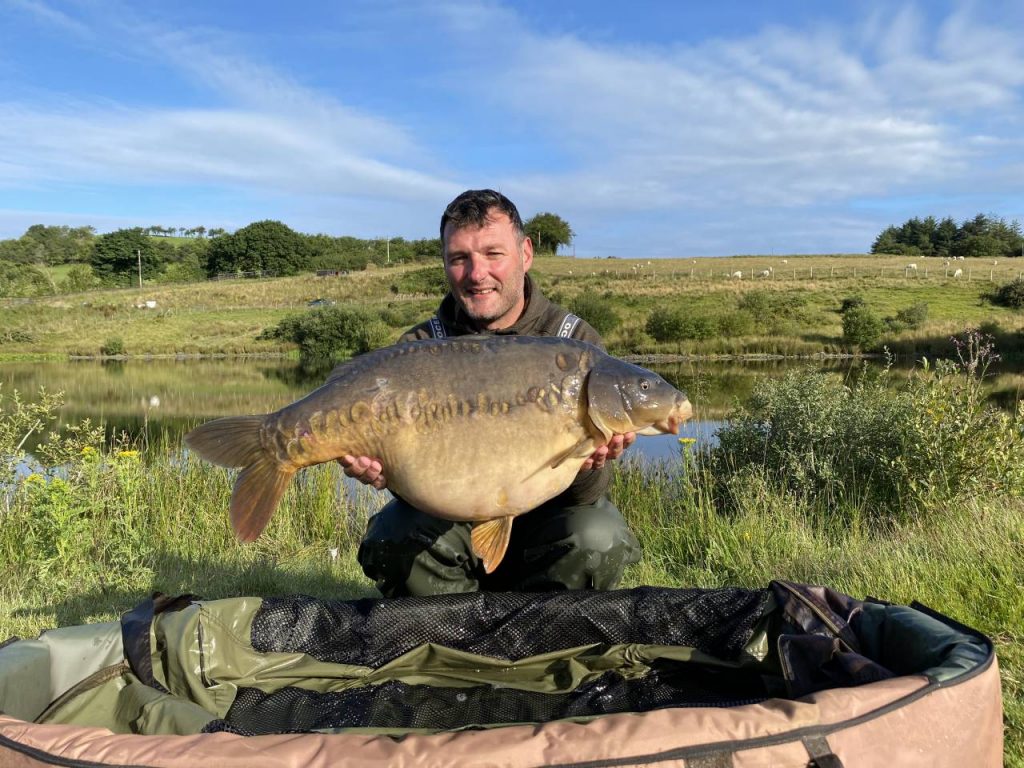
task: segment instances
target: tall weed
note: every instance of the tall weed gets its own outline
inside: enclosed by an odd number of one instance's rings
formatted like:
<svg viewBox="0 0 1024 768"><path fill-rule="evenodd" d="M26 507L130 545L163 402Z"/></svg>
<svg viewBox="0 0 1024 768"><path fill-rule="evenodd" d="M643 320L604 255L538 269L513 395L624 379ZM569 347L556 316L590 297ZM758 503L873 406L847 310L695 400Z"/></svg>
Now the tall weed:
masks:
<svg viewBox="0 0 1024 768"><path fill-rule="evenodd" d="M988 366L995 357L989 339L971 330L958 343L961 354L957 361L924 362L902 387L889 382L890 371L864 368L852 384L813 370L792 372L780 379L767 380L756 387L748 403L731 414L728 425L719 432L719 444L707 456L719 489L718 498L729 506L729 485L737 476L761 475L778 492L791 492L814 503L821 513L851 517L861 513L880 520L905 520L924 513L936 505L984 493L1021 494L1024 489L1024 408L1012 416L985 403L981 388Z"/></svg>

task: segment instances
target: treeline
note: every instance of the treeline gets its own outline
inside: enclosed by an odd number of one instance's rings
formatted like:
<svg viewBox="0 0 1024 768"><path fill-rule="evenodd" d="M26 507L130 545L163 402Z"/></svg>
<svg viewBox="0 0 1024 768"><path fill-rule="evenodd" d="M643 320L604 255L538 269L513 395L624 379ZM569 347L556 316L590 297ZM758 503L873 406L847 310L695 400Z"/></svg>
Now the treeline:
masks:
<svg viewBox="0 0 1024 768"><path fill-rule="evenodd" d="M1008 224L1004 219L979 214L972 219L966 220L958 226L950 216L939 221L930 216L923 219L913 218L898 227L894 226L887 227L875 240L871 249L871 253L928 257L955 258L983 258L992 259L1016 257L1024 255L1024 237L1021 226L1015 219Z"/></svg>
<svg viewBox="0 0 1024 768"><path fill-rule="evenodd" d="M122 229L98 236L92 227L79 227L32 225L21 238L0 241L0 296L31 297L137 284L140 271L144 282L189 282L237 273L283 276L322 270L354 271L382 265L440 260L440 239L406 240L402 238L378 239L300 234L279 221L259 221L231 233L216 229L194 228L183 240L171 240L158 227ZM45 267L72 264L59 284L53 281Z"/></svg>
<svg viewBox="0 0 1024 768"><path fill-rule="evenodd" d="M137 284L139 279L150 282L190 282L226 275L285 276L322 270L357 271L368 267L417 262L438 262L442 256L440 238L409 240L400 237L365 239L348 236L309 235L296 232L278 220L257 221L230 234L221 228L152 226L123 229L97 236L93 227L79 227L32 225L21 238L0 241L0 296L27 297ZM538 253L556 253L558 248L571 245L574 234L567 222L555 213L541 212L523 224ZM61 282L56 284L45 267L72 264ZM170 240L176 233L181 239Z"/></svg>

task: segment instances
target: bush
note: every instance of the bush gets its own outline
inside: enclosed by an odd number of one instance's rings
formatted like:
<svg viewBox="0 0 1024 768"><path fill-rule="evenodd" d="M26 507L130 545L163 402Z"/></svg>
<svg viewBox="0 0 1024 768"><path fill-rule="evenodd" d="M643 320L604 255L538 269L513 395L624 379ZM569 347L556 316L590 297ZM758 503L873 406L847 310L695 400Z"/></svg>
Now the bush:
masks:
<svg viewBox="0 0 1024 768"><path fill-rule="evenodd" d="M105 356L120 356L126 354L126 349L123 340L119 337L111 337L104 341L100 348L101 354Z"/></svg>
<svg viewBox="0 0 1024 768"><path fill-rule="evenodd" d="M755 332L756 325L755 316L751 312L744 310L725 314L717 318L717 329L719 334L724 337L737 337L750 335Z"/></svg>
<svg viewBox="0 0 1024 768"><path fill-rule="evenodd" d="M749 312L756 317L778 316L789 317L798 317L807 304L807 294L803 291L776 291L754 290L741 295L737 303L738 308Z"/></svg>
<svg viewBox="0 0 1024 768"><path fill-rule="evenodd" d="M320 364L370 351L388 343L391 333L387 325L377 316L363 310L356 310L327 305L302 315L286 317L276 327L266 330L260 335L260 339L275 339L293 342L299 346L300 358L304 364Z"/></svg>
<svg viewBox="0 0 1024 768"><path fill-rule="evenodd" d="M69 269L66 276L60 285L61 292L66 293L85 292L97 286L99 282L95 276L92 269L87 264L74 264Z"/></svg>
<svg viewBox="0 0 1024 768"><path fill-rule="evenodd" d="M850 296L852 297L847 297L842 300L839 313L844 314L848 311L855 308L863 307L865 303L863 298L859 296Z"/></svg>
<svg viewBox="0 0 1024 768"><path fill-rule="evenodd" d="M897 312L896 319L899 323L906 327L913 329L917 329L927 320L928 314L928 303L920 302Z"/></svg>
<svg viewBox="0 0 1024 768"><path fill-rule="evenodd" d="M613 330L621 324L621 318L614 310L606 299L600 298L592 294L585 293L578 296L569 304L570 311L582 318L601 334L606 334Z"/></svg>
<svg viewBox="0 0 1024 768"><path fill-rule="evenodd" d="M440 265L411 271L401 275L391 287L393 293L437 295L444 296L448 291L449 287L444 269Z"/></svg>
<svg viewBox="0 0 1024 768"><path fill-rule="evenodd" d="M819 508L833 515L845 502L848 510L861 509L876 517L909 519L929 508L982 492L1021 494L1024 490L1024 406L1013 417L985 403L982 384L988 364L995 359L990 343L978 332L969 332L958 344L959 361L923 366L898 389L888 370L877 373L865 368L851 387L833 376L810 369L759 382L746 405L730 415L709 458L716 480L726 489L736 475L758 473L777 488L817 503Z"/></svg>
<svg viewBox="0 0 1024 768"><path fill-rule="evenodd" d="M1018 278L1013 281L1004 285L997 289L993 297L993 301L998 305L1020 310L1024 305L1024 279Z"/></svg>
<svg viewBox="0 0 1024 768"><path fill-rule="evenodd" d="M864 349L869 349L875 346L881 338L884 328L882 321L865 306L855 305L844 312L842 317L843 339L847 344Z"/></svg>
<svg viewBox="0 0 1024 768"><path fill-rule="evenodd" d="M719 333L718 320L714 317L690 315L681 309L660 309L653 310L646 323L645 328L648 334L657 341L664 342L690 340L702 340L712 338Z"/></svg>
<svg viewBox="0 0 1024 768"><path fill-rule="evenodd" d="M683 330L687 321L680 309L657 308L649 315L645 325L646 332L658 342L680 341L683 337Z"/></svg>

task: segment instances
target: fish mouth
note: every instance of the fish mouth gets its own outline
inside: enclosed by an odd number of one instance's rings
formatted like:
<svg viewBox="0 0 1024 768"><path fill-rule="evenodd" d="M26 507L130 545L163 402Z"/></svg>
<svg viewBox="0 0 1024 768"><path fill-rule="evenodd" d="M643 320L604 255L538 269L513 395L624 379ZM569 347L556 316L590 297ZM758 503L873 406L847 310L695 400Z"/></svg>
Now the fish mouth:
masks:
<svg viewBox="0 0 1024 768"><path fill-rule="evenodd" d="M685 399L677 402L671 413L664 420L654 423L654 427L664 433L678 434L680 424L681 424L693 416L693 409L691 403Z"/></svg>

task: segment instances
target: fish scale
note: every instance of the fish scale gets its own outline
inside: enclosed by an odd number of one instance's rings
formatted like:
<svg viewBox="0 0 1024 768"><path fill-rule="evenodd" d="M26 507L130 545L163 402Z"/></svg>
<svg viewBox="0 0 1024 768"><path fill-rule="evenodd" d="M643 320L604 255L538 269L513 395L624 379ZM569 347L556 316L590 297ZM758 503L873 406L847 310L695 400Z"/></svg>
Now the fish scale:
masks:
<svg viewBox="0 0 1024 768"><path fill-rule="evenodd" d="M390 490L424 512L444 519L473 523L472 544L489 572L497 566L507 545L512 519L566 490L592 452L615 434L673 432L693 411L686 396L652 372L610 356L596 346L576 340L551 337L485 336L414 341L368 353L339 366L320 389L270 415L219 418L188 433L186 443L201 457L224 466L241 468L230 503L231 521L240 540L253 541L267 524L293 474L302 468L352 455L379 459Z"/></svg>

